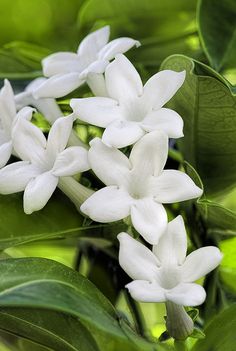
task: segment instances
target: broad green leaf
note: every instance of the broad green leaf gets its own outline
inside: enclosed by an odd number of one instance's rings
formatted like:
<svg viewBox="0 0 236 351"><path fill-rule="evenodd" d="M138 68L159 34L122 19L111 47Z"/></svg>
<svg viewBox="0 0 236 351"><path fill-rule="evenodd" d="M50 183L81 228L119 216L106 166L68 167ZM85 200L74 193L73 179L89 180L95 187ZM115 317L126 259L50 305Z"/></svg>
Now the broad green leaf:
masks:
<svg viewBox="0 0 236 351"><path fill-rule="evenodd" d="M236 238L231 238L220 242L220 248L224 256L220 266L220 276L222 281L232 292L236 293L236 259L235 261L236 253Z"/></svg>
<svg viewBox="0 0 236 351"><path fill-rule="evenodd" d="M236 314L236 303L222 312L211 321L204 331L206 338L202 340L198 340L191 351L227 351L235 351L235 344Z"/></svg>
<svg viewBox="0 0 236 351"><path fill-rule="evenodd" d="M22 194L6 195L0 195L0 211L1 215L0 220L0 249L2 250L9 247L28 242L38 240L63 237L67 235L76 234L78 235L79 230L83 229L83 218L77 211L71 202L62 194L58 191L53 196L45 207L45 208L30 215L26 215L23 210L22 198Z"/></svg>
<svg viewBox="0 0 236 351"><path fill-rule="evenodd" d="M29 310L17 308L1 308L0 315L0 329L10 333L15 334L39 344L40 345L44 345L55 351L74 351L78 350L99 351L95 341L92 336L84 326L80 323L78 319L59 313L53 311L37 310ZM35 345L29 344L30 347L35 349ZM25 347L21 349L25 351Z"/></svg>
<svg viewBox="0 0 236 351"><path fill-rule="evenodd" d="M71 323L76 319L93 337L101 350L106 351L120 351L121 349L125 351L152 351L156 348L155 344L150 343L143 341L129 329L125 322L120 319L116 311L109 302L92 283L75 271L56 262L44 259L34 258L26 259L10 259L1 261L0 270L1 277L0 286L0 299L1 311L5 311L12 316L12 323L11 332L22 337L31 338L26 329L25 320L30 319L30 323L34 324L37 319L41 316L41 323L37 324L42 328L41 333L37 330L37 326L31 326L33 329L33 336L31 340L38 341L40 333L40 344L51 347L49 343L55 342L55 336L48 341L48 331L52 330L57 335L62 335L63 340L70 338L71 328L68 328L61 333L60 326L54 325L49 326L49 316L54 311L55 323L60 324L61 314L71 318ZM92 343L79 328L76 335L80 341L80 332L92 346ZM4 316L0 315L0 325L6 330L6 323L4 323ZM79 324L73 326L74 334ZM96 350L95 344L88 349ZM20 316L23 311L23 323ZM14 317L16 312L19 321ZM158 350L162 351L162 347L158 346ZM38 316L34 315L37 310ZM75 347L74 350L81 350Z"/></svg>
<svg viewBox="0 0 236 351"><path fill-rule="evenodd" d="M181 0L177 1L168 0L164 1L142 0L122 0L118 1L114 0L100 0L98 6L97 0L87 0L80 10L78 18L78 23L85 36L92 28L95 29L108 23L111 27L112 37L127 36L132 37L141 41L142 46L137 49L133 49L128 55L132 61L141 65L152 67L152 70L156 72L158 66L164 58L173 53L180 53L197 57L202 57L202 53L200 48L195 19L196 7L196 1Z"/></svg>
<svg viewBox="0 0 236 351"><path fill-rule="evenodd" d="M228 67L235 67L236 43L236 38L235 34L236 30L236 4L235 0L226 0L222 1L214 0L200 0L198 10L198 20L200 37L203 45L203 48L213 68L219 70L225 66Z"/></svg>
<svg viewBox="0 0 236 351"><path fill-rule="evenodd" d="M197 207L202 215L204 219L207 226L208 231L216 234L227 235L236 235L236 213L224 207L218 203L210 200L205 199L201 199L197 201Z"/></svg>
<svg viewBox="0 0 236 351"><path fill-rule="evenodd" d="M236 134L236 97L224 78L208 67L185 56L179 55L174 55L167 58L162 65L162 69L172 69L178 71L186 70L186 79L184 84L168 105L179 113L184 120L184 137L179 141L179 145L184 157L196 170L202 179L207 197L221 193L234 186L236 182L236 150L235 146Z"/></svg>

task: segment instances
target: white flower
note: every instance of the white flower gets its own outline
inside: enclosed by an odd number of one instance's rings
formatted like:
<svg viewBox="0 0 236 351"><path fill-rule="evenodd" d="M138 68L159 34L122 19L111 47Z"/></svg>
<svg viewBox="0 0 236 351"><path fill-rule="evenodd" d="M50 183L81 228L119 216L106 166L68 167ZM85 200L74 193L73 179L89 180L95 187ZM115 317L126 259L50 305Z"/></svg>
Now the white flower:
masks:
<svg viewBox="0 0 236 351"><path fill-rule="evenodd" d="M8 161L13 151L12 140L11 136L12 128L14 123L13 122L16 116L16 108L14 98L14 94L11 85L8 80L4 79L4 85L0 92L0 168L4 166Z"/></svg>
<svg viewBox="0 0 236 351"><path fill-rule="evenodd" d="M129 159L120 150L106 146L98 137L92 140L90 149L88 155L90 166L95 173L107 186L96 192L82 204L81 210L92 219L99 222L111 222L119 220L131 215L131 220L134 227L149 243L156 244L166 229L167 223L167 215L163 203L170 203L187 200L198 197L202 195L202 190L196 186L189 176L182 172L175 170L163 170L168 154L168 140L167 135L159 131L154 131L146 135L133 146Z"/></svg>
<svg viewBox="0 0 236 351"><path fill-rule="evenodd" d="M222 258L222 255L217 247L210 246L201 248L193 252L186 257L187 245L187 239L183 220L180 215L168 224L167 232L161 238L158 245L154 246L152 251L126 233L119 234L118 238L120 242L119 261L120 265L125 271L134 281L126 285L131 295L135 300L143 302L163 302L170 301L178 305L189 306L195 306L201 304L205 300L206 294L204 288L193 282L204 276L218 266Z"/></svg>
<svg viewBox="0 0 236 351"><path fill-rule="evenodd" d="M66 177L89 169L87 157L87 151L81 147L72 147L66 148L69 136L71 132L73 121L72 117L63 117L58 119L53 125L49 133L47 141L41 130L30 122L33 108L25 107L18 113L18 117L12 132L13 146L22 161L10 164L0 170L0 194L9 194L24 191L24 209L25 213L30 214L34 211L42 209L50 198L57 186L60 177Z"/></svg>
<svg viewBox="0 0 236 351"><path fill-rule="evenodd" d="M165 70L158 73L151 77L144 86L138 73L129 60L123 55L117 55L115 59L107 68L105 72L105 80L108 97L93 97L81 99L72 99L70 104L75 114L82 120L100 127L106 128L102 138L103 142L110 146L120 148L134 143L146 133L155 130L163 130L170 138L178 138L183 136L183 120L175 111L163 107L183 84L185 77L185 72L177 72L169 70Z"/></svg>
<svg viewBox="0 0 236 351"><path fill-rule="evenodd" d="M33 97L33 93L42 83L46 81L46 78L42 77L41 77L34 80L26 87L25 91L16 95L15 96L15 101L17 109L18 110L22 108L27 106L31 106L35 107L38 111L42 113L47 120L48 120L50 124L53 124L56 120L58 118L62 116L63 116L63 114L56 102L55 99L51 98L46 98L36 99Z"/></svg>
<svg viewBox="0 0 236 351"><path fill-rule="evenodd" d="M44 75L50 78L35 90L35 98L44 97L61 97L66 95L82 85L90 74L98 74L100 79L102 79L102 75L110 60L114 58L117 53L123 53L127 51L135 45L140 46L139 42L129 38L118 38L108 43L110 31L109 25L102 28L86 36L80 44L76 53L66 52L61 52L50 55L42 61ZM102 88L103 90L103 82L101 82Z"/></svg>

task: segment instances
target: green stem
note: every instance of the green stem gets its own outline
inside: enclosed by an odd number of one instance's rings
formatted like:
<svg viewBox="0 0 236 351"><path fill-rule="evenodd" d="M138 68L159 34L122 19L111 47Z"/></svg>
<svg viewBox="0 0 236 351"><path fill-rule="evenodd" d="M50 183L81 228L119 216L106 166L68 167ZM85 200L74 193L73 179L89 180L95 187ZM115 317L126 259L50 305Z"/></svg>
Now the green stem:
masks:
<svg viewBox="0 0 236 351"><path fill-rule="evenodd" d="M135 321L136 327L137 332L143 337L147 336L146 335L145 329L146 331L145 322L142 313L139 306L135 300L133 300L133 299L127 290L124 290L125 297L131 313L134 321Z"/></svg>
<svg viewBox="0 0 236 351"><path fill-rule="evenodd" d="M174 342L175 350L178 351L188 351L188 348L185 341L179 340L175 340Z"/></svg>
<svg viewBox="0 0 236 351"><path fill-rule="evenodd" d="M74 204L79 211L80 207L85 200L91 196L94 192L93 190L88 188L84 186L78 182L72 177L61 177L58 185L59 189L68 196L68 197Z"/></svg>
<svg viewBox="0 0 236 351"><path fill-rule="evenodd" d="M172 302L168 301L166 303L166 313L167 311L166 326L168 332L169 332L170 336L177 340L184 340L189 336L192 334L194 328L194 324L192 319L191 318L187 313L182 305L178 305Z"/></svg>

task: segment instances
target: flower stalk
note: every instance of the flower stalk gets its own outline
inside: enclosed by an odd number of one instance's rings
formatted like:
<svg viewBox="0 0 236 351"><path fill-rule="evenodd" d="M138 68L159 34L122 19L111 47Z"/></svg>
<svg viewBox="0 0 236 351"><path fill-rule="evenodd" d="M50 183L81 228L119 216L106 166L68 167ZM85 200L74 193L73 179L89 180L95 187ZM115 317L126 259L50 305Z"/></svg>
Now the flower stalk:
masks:
<svg viewBox="0 0 236 351"><path fill-rule="evenodd" d="M177 340L184 340L191 335L194 329L194 325L193 321L186 311L182 305L178 305L170 301L166 301L166 313L167 311L166 326L168 333L169 331L170 336Z"/></svg>
<svg viewBox="0 0 236 351"><path fill-rule="evenodd" d="M80 208L83 202L89 198L94 192L93 190L88 188L84 186L78 182L72 177L61 177L58 184L59 189L72 201L78 210L80 210Z"/></svg>

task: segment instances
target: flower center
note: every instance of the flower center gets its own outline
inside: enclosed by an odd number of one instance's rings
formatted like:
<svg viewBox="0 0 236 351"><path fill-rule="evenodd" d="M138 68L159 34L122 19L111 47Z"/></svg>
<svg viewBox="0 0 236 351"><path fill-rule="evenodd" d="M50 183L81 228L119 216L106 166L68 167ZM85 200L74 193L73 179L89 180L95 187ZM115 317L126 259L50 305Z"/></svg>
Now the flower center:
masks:
<svg viewBox="0 0 236 351"><path fill-rule="evenodd" d="M171 289L178 285L180 282L181 281L180 276L180 272L178 269L178 267L172 267L168 266L170 267L165 267L161 268L161 275L160 273L161 278L159 284L165 289Z"/></svg>
<svg viewBox="0 0 236 351"><path fill-rule="evenodd" d="M132 100L128 100L127 103L124 104L124 114L126 118L126 120L137 122L141 122L144 119L148 112L146 107L141 100L141 98L136 98Z"/></svg>

